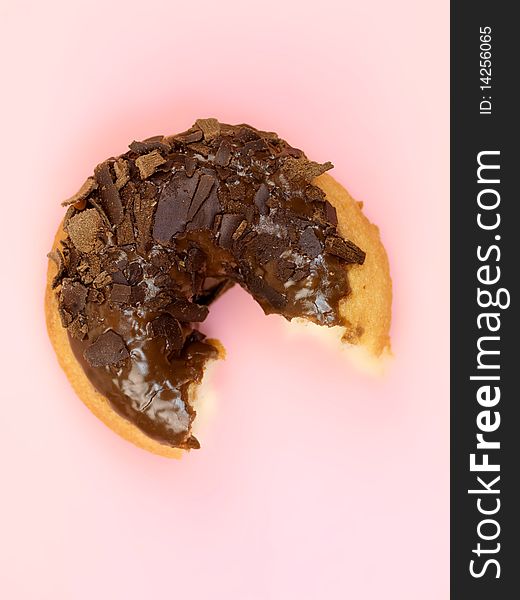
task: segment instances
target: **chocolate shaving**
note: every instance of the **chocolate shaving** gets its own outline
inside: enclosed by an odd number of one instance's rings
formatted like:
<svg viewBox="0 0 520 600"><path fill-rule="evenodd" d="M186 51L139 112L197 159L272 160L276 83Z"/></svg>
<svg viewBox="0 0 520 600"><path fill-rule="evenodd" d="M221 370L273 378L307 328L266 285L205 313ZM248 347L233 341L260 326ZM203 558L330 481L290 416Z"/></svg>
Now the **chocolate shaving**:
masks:
<svg viewBox="0 0 520 600"><path fill-rule="evenodd" d="M132 286L131 300L130 304L134 305L138 305L142 304L145 300L147 287L143 282L138 285Z"/></svg>
<svg viewBox="0 0 520 600"><path fill-rule="evenodd" d="M123 220L116 228L117 244L121 246L130 245L135 243L134 230L132 220L129 212L126 212Z"/></svg>
<svg viewBox="0 0 520 600"><path fill-rule="evenodd" d="M170 151L170 145L164 141L163 136L158 136L155 138L150 138L144 141L133 141L129 146L130 150L134 152L139 155L149 153L155 150L166 152Z"/></svg>
<svg viewBox="0 0 520 600"><path fill-rule="evenodd" d="M88 332L88 328L87 324L82 321L80 317L78 317L66 328L71 337L77 339L82 340L86 337Z"/></svg>
<svg viewBox="0 0 520 600"><path fill-rule="evenodd" d="M125 208L123 220L121 222L116 228L116 232L117 242L119 246L131 245L135 243L135 239L134 224L132 218L134 208L135 192L135 188L132 189L129 185L129 191L124 190L122 197L125 203Z"/></svg>
<svg viewBox="0 0 520 600"><path fill-rule="evenodd" d="M201 155L206 158L208 158L211 152L211 148L208 146L202 143L194 143L190 144L190 150Z"/></svg>
<svg viewBox="0 0 520 600"><path fill-rule="evenodd" d="M81 277L81 281L86 285L90 285L94 280L101 272L101 262L100 257L96 254L93 253L83 257L77 267L77 271Z"/></svg>
<svg viewBox="0 0 520 600"><path fill-rule="evenodd" d="M318 176L327 171L333 168L333 164L328 162L321 164L303 158L299 159L291 157L288 157L284 162L281 168L282 173L284 174L289 181L296 181L301 180L307 183L309 183Z"/></svg>
<svg viewBox="0 0 520 600"><path fill-rule="evenodd" d="M260 215L268 215L269 209L266 203L269 196L269 190L266 184L262 183L259 187L255 193L254 198L254 203L259 211Z"/></svg>
<svg viewBox="0 0 520 600"><path fill-rule="evenodd" d="M201 322L205 320L209 311L207 306L205 306L190 302L183 298L176 298L171 303L166 306L165 310L172 316L182 322Z"/></svg>
<svg viewBox="0 0 520 600"><path fill-rule="evenodd" d="M207 174L203 174L200 178L196 191L189 208L187 216L187 219L190 220L193 218L209 195L212 188L216 181L214 176Z"/></svg>
<svg viewBox="0 0 520 600"><path fill-rule="evenodd" d="M173 141L179 142L183 144L189 144L200 141L203 137L203 133L201 129L195 129L191 128L191 129L185 132L169 137L165 138L167 142Z"/></svg>
<svg viewBox="0 0 520 600"><path fill-rule="evenodd" d="M336 208L333 206L327 201L325 202L326 220L335 227L338 223L337 214Z"/></svg>
<svg viewBox="0 0 520 600"><path fill-rule="evenodd" d="M151 240L151 229L153 221L153 217L156 204L156 188L151 182L145 182L140 187L140 191L134 195L133 208L133 212L137 231L138 247L141 252L145 252Z"/></svg>
<svg viewBox="0 0 520 600"><path fill-rule="evenodd" d="M112 225L106 213L101 204L100 199L93 196L89 197L89 203L96 209L102 221L103 225L107 230L111 230Z"/></svg>
<svg viewBox="0 0 520 600"><path fill-rule="evenodd" d="M194 173L198 164L196 158L190 156L186 156L185 159L185 172L188 177L191 177Z"/></svg>
<svg viewBox="0 0 520 600"><path fill-rule="evenodd" d="M209 142L219 137L220 133L220 125L217 119L213 118L208 118L206 119L196 119L196 125L203 131L204 139Z"/></svg>
<svg viewBox="0 0 520 600"><path fill-rule="evenodd" d="M265 140L261 139L255 139L244 144L244 145L240 150L241 155L248 154L250 155L254 153L259 153L268 151L268 145Z"/></svg>
<svg viewBox="0 0 520 600"><path fill-rule="evenodd" d="M254 295L266 300L274 308L279 310L284 308L287 303L286 297L278 292L263 279L252 273L246 274L246 281L249 291Z"/></svg>
<svg viewBox="0 0 520 600"><path fill-rule="evenodd" d="M192 247L189 251L185 262L186 268L189 272L199 272L205 269L206 263L206 256L203 251L196 247Z"/></svg>
<svg viewBox="0 0 520 600"><path fill-rule="evenodd" d="M142 141L144 142L142 143L147 143L160 142L164 144L168 149L172 149L170 143L166 141L166 139L164 135L159 134L157 135L148 137Z"/></svg>
<svg viewBox="0 0 520 600"><path fill-rule="evenodd" d="M243 234L247 228L248 224L248 220L243 220L235 231L232 236L232 240L235 241L239 239Z"/></svg>
<svg viewBox="0 0 520 600"><path fill-rule="evenodd" d="M109 220L112 225L117 225L123 220L123 208L118 190L113 182L108 162L104 162L97 166L95 170L95 174L96 180L99 186L99 191L101 198L101 205Z"/></svg>
<svg viewBox="0 0 520 600"><path fill-rule="evenodd" d="M314 258L320 255L322 251L322 245L319 239L316 235L312 227L308 227L301 233L299 241L299 245L303 252L308 256Z"/></svg>
<svg viewBox="0 0 520 600"><path fill-rule="evenodd" d="M77 209L76 206L72 205L67 208L63 221L63 226L66 230L66 226L69 221L72 217L83 209Z"/></svg>
<svg viewBox="0 0 520 600"><path fill-rule="evenodd" d="M247 248L251 243L258 235L255 231L250 231L243 235L237 243L235 243L234 247L241 256Z"/></svg>
<svg viewBox="0 0 520 600"><path fill-rule="evenodd" d="M153 151L147 154L138 157L135 162L136 166L138 167L141 179L145 180L153 174L158 166L165 164L166 160L157 150L153 150Z"/></svg>
<svg viewBox="0 0 520 600"><path fill-rule="evenodd" d="M162 272L169 272L172 265L172 255L164 249L160 247L155 247L152 251L150 255L150 261L154 266L159 268Z"/></svg>
<svg viewBox="0 0 520 600"><path fill-rule="evenodd" d="M222 215L220 214L216 214L214 218L212 229L213 234L216 236L218 233L221 225L222 219Z"/></svg>
<svg viewBox="0 0 520 600"><path fill-rule="evenodd" d="M97 238L102 229L102 223L100 215L96 209L87 209L78 213L74 216L70 218L66 225L66 230L75 248L81 252L88 253L94 251Z"/></svg>
<svg viewBox="0 0 520 600"><path fill-rule="evenodd" d="M247 248L248 253L253 256L255 260L257 260L259 264L264 264L274 259L278 259L285 249L286 246L284 240L274 235L265 233L260 233L254 237L250 243L248 243Z"/></svg>
<svg viewBox="0 0 520 600"><path fill-rule="evenodd" d="M287 146L281 151L279 155L280 157L291 156L296 158L300 158L305 157L302 151L298 149Z"/></svg>
<svg viewBox="0 0 520 600"><path fill-rule="evenodd" d="M102 271L93 281L93 286L98 289L102 289L102 288L107 286L108 285L112 282L112 279L110 275L106 271Z"/></svg>
<svg viewBox="0 0 520 600"><path fill-rule="evenodd" d="M155 277L153 281L154 285L159 288L171 288L173 284L172 280L169 274L165 273L161 273Z"/></svg>
<svg viewBox="0 0 520 600"><path fill-rule="evenodd" d="M115 185L117 190L121 190L126 184L130 178L130 169L128 161L118 157L114 164L114 170L116 177Z"/></svg>
<svg viewBox="0 0 520 600"><path fill-rule="evenodd" d="M77 273L78 264L79 266L81 260L81 256L80 252L76 249L71 240L69 234L69 237L61 242L62 246L62 251L65 263L67 273L69 277L75 277Z"/></svg>
<svg viewBox="0 0 520 600"><path fill-rule="evenodd" d="M104 302L105 298L104 294L101 291L91 287L91 288L88 289L87 301L90 302L94 302L100 304Z"/></svg>
<svg viewBox="0 0 520 600"><path fill-rule="evenodd" d="M220 232L218 240L218 244L223 248L227 248L231 247L232 237L234 233L242 221L241 215L237 214L223 214L222 217L220 227Z"/></svg>
<svg viewBox="0 0 520 600"><path fill-rule="evenodd" d="M321 202L325 201L325 193L322 189L317 186L313 185L307 185L305 189L305 200L308 202Z"/></svg>
<svg viewBox="0 0 520 600"><path fill-rule="evenodd" d="M97 183L93 177L88 177L81 187L78 192L68 199L61 203L62 206L68 206L79 202L86 199L97 187Z"/></svg>
<svg viewBox="0 0 520 600"><path fill-rule="evenodd" d="M72 315L69 313L64 309L60 307L58 309L61 323L64 328L66 328L72 323L73 319Z"/></svg>
<svg viewBox="0 0 520 600"><path fill-rule="evenodd" d="M131 295L131 286L126 285L118 283L114 283L112 287L110 298L112 302L124 304L129 302Z"/></svg>
<svg viewBox="0 0 520 600"><path fill-rule="evenodd" d="M222 167L226 167L229 163L231 158L231 154L232 148L229 142L224 139L221 143L215 155L214 162L218 165Z"/></svg>
<svg viewBox="0 0 520 600"><path fill-rule="evenodd" d="M108 272L112 273L125 268L128 263L128 258L127 254L122 248L112 247L107 250L103 260L103 266Z"/></svg>
<svg viewBox="0 0 520 600"><path fill-rule="evenodd" d="M363 264L365 259L366 254L353 243L340 237L330 236L326 238L325 245L325 251L342 259L348 263Z"/></svg>
<svg viewBox="0 0 520 600"><path fill-rule="evenodd" d="M118 270L110 273L112 280L113 283L121 284L123 285L127 285L128 283L127 279L121 271Z"/></svg>
<svg viewBox="0 0 520 600"><path fill-rule="evenodd" d="M59 249L55 249L47 254L47 257L55 263L57 267L57 272L53 279L51 283L51 288L54 289L60 283L62 278L66 271L64 259L62 254Z"/></svg>
<svg viewBox="0 0 520 600"><path fill-rule="evenodd" d="M196 437L192 435L186 440L186 447L190 449L200 449L200 444Z"/></svg>
<svg viewBox="0 0 520 600"><path fill-rule="evenodd" d="M260 135L259 134L260 132L254 128L246 124L237 125L238 131L237 137L241 140L241 142L245 143L259 139Z"/></svg>
<svg viewBox="0 0 520 600"><path fill-rule="evenodd" d="M159 197L153 228L152 234L155 240L162 243L168 243L174 234L184 231L188 218L188 211L198 183L198 173L189 178L183 172L178 172L173 176L168 185L164 188Z"/></svg>
<svg viewBox="0 0 520 600"><path fill-rule="evenodd" d="M226 185L229 191L231 200L235 201L239 201L241 204L246 194L246 187L244 182L240 180L235 181Z"/></svg>
<svg viewBox="0 0 520 600"><path fill-rule="evenodd" d="M150 322L148 327L151 337L163 337L166 339L167 353L170 354L178 350L181 350L184 344L184 339L179 322L169 314L163 314Z"/></svg>
<svg viewBox="0 0 520 600"><path fill-rule="evenodd" d="M98 337L96 341L87 348L84 353L84 357L91 367L102 367L118 363L126 359L130 356L121 336L114 331L110 329Z"/></svg>
<svg viewBox="0 0 520 600"><path fill-rule="evenodd" d="M69 279L63 279L60 294L60 303L62 308L75 317L85 308L87 296L87 288L78 282L74 282Z"/></svg>
<svg viewBox="0 0 520 600"><path fill-rule="evenodd" d="M284 260L286 259L281 259L277 261L276 272L277 276L281 281L286 282L291 278L295 271L295 265L292 261Z"/></svg>
<svg viewBox="0 0 520 600"><path fill-rule="evenodd" d="M305 265L301 268L297 269L291 277L291 281L294 283L298 282L305 278L309 276L310 272L310 269L308 265Z"/></svg>
<svg viewBox="0 0 520 600"><path fill-rule="evenodd" d="M124 272L129 285L134 286L138 284L142 279L143 275L143 271L141 266L136 262L130 262Z"/></svg>
<svg viewBox="0 0 520 600"><path fill-rule="evenodd" d="M195 246L189 250L185 263L186 270L192 275L192 289L194 294L198 294L202 289L204 283L206 267L206 257L205 253Z"/></svg>
<svg viewBox="0 0 520 600"><path fill-rule="evenodd" d="M218 197L217 186L213 186L212 190L207 198L203 203L196 214L188 225L186 230L207 229L211 229L218 212L222 209Z"/></svg>

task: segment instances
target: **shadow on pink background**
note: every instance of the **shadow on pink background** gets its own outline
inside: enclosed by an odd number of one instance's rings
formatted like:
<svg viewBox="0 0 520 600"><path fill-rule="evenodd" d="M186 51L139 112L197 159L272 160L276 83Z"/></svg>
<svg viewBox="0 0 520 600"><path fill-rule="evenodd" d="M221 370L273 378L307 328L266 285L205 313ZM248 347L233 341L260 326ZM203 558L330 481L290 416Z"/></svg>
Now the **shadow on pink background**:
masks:
<svg viewBox="0 0 520 600"><path fill-rule="evenodd" d="M3 482L0 497L0 598L32 600L172 598L243 600L271 599L436 600L448 598L448 475L449 248L448 227L448 3L380 0L331 2L100 2L49 2L0 3L4 90L2 115L3 321L0 451ZM224 341L229 357L216 370L217 409L198 451L174 463L145 453L116 438L77 400L57 364L45 332L42 303L47 253L63 211L58 202L73 194L98 161L123 151L130 140L185 129L199 116L275 130L315 160L335 162L334 176L365 204L365 213L379 225L390 256L394 284L393 365L383 381L356 372L341 356L312 338L290 337L280 319L266 316L242 290L232 290L214 306L206 331Z"/></svg>

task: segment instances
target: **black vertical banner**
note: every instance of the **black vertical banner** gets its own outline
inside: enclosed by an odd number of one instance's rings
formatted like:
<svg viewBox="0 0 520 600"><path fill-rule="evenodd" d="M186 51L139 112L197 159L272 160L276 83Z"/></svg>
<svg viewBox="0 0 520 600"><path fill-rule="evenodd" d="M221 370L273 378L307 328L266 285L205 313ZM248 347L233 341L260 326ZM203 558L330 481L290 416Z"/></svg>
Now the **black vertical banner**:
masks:
<svg viewBox="0 0 520 600"><path fill-rule="evenodd" d="M520 598L520 543L519 539L520 479L520 330L518 315L520 265L520 156L518 131L520 52L517 42L520 36L515 3L474 0L470 2L452 2L451 13L451 397L451 597L455 599L488 600Z"/></svg>

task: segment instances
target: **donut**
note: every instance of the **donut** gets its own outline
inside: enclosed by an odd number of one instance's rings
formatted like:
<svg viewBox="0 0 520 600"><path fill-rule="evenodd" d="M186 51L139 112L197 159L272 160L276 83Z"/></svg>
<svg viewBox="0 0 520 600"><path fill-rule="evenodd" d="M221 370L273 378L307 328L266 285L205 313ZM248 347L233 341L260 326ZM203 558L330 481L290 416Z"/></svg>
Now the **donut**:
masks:
<svg viewBox="0 0 520 600"><path fill-rule="evenodd" d="M380 357L390 351L391 285L387 256L376 227L363 215L361 206L327 172L334 165L316 163L273 133L258 130L248 124L228 125L211 118L197 120L191 128L177 135L157 136L130 143L128 152L100 163L74 196L62 203L67 208L49 256L45 309L49 336L60 363L78 396L99 419L128 441L161 456L176 457L201 446L194 432L195 418L205 406L201 404L209 364L226 356L222 344L203 335L204 321L214 301L236 283L246 290L267 314L276 313L292 323L303 321L340 332L343 343L362 347L373 356Z"/></svg>

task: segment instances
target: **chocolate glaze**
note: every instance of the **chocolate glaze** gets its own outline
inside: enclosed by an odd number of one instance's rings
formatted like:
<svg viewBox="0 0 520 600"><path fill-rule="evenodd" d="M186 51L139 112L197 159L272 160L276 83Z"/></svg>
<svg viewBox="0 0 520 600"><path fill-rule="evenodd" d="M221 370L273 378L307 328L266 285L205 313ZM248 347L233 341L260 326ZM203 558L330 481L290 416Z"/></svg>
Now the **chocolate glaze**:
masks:
<svg viewBox="0 0 520 600"><path fill-rule="evenodd" d="M190 386L201 381L207 361L217 356L217 349L197 330L214 299L237 282L255 298L266 313L278 313L289 319L300 316L322 325L342 325L338 303L350 293L346 265L364 262L364 252L337 234L335 210L326 200L322 191L310 182L333 165L314 163L275 135L245 125L231 126L206 118L182 134L166 138L161 136L131 144L127 154L103 162L72 199L63 225L68 234L60 250L52 254L60 269L53 285L60 286L58 297L63 326L67 327L72 350L92 383L108 400L114 409L151 437L170 446L185 448L199 447L190 430L195 414L190 398Z"/></svg>

